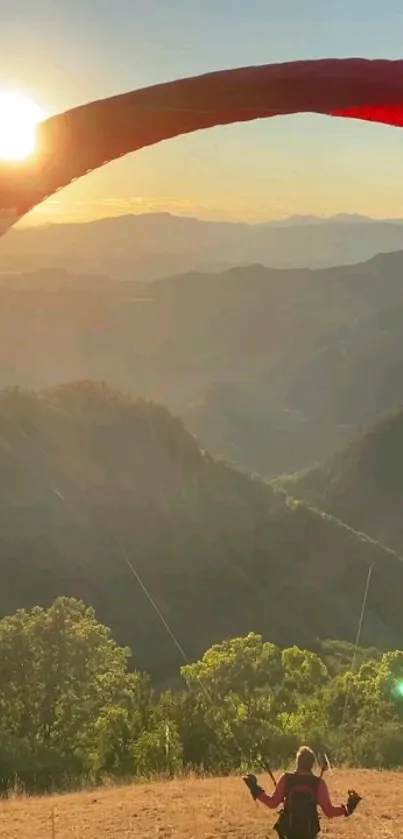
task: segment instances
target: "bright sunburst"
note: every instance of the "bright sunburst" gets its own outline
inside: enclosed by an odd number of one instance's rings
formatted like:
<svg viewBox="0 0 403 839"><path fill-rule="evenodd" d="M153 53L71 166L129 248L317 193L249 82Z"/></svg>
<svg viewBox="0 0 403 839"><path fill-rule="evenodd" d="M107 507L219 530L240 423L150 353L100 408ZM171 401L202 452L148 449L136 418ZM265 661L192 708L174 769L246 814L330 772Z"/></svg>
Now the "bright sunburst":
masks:
<svg viewBox="0 0 403 839"><path fill-rule="evenodd" d="M35 151L36 143L36 126L44 117L43 112L33 101L19 93L13 92L0 91L0 158L9 161L21 161L27 158Z"/></svg>

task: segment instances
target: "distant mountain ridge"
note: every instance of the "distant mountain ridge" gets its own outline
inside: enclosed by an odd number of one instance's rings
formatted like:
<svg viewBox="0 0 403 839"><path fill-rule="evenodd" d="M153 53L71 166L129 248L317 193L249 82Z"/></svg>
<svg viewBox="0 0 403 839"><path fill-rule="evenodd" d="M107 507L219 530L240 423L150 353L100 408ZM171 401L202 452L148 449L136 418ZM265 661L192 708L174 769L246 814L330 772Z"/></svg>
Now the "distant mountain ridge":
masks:
<svg viewBox="0 0 403 839"><path fill-rule="evenodd" d="M403 249L403 220L379 220L344 214L330 218L296 216L288 219L256 224L241 222L207 221L164 213L150 214L119 216L85 223L22 227L11 231L0 241L0 271L31 271L37 268L62 269L75 273L107 274L114 278L145 282L195 270L203 272L219 272L232 267L256 263L275 268L318 268L364 261L378 253Z"/></svg>
<svg viewBox="0 0 403 839"><path fill-rule="evenodd" d="M292 215L285 219L266 222L267 226L293 225L338 224L342 223L351 224L385 223L398 224L403 224L403 219L397 218L385 218L381 219L353 213L340 213L332 216L301 215L301 214Z"/></svg>

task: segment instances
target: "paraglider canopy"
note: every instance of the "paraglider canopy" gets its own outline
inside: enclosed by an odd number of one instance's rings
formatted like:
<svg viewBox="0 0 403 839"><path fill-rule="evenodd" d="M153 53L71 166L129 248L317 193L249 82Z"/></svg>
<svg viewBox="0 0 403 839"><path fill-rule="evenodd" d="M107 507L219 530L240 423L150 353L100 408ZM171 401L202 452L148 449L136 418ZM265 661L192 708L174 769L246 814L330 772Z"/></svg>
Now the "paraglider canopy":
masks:
<svg viewBox="0 0 403 839"><path fill-rule="evenodd" d="M403 127L403 61L356 59L352 58L293 62L226 70L160 84L86 104L45 120L38 125L36 153L19 166L0 165L0 235L31 209L73 181L113 160L139 149L176 136L215 126L304 112L370 121Z"/></svg>

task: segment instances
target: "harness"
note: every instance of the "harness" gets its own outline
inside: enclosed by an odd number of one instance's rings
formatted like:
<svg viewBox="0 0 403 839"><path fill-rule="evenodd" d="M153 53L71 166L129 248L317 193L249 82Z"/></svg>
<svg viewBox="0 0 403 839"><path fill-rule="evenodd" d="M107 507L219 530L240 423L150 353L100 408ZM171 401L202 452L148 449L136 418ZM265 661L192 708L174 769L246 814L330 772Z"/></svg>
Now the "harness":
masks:
<svg viewBox="0 0 403 839"><path fill-rule="evenodd" d="M297 773L285 773L286 783L284 807L274 827L280 839L315 839L320 830L320 826L317 808L317 791L320 778L313 774L302 774Z"/></svg>

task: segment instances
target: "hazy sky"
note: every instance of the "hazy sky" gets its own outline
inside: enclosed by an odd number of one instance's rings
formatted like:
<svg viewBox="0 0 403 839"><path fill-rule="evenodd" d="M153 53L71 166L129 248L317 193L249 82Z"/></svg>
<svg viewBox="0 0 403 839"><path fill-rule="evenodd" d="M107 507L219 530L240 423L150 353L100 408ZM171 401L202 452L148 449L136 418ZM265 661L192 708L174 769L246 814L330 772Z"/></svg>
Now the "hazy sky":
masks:
<svg viewBox="0 0 403 839"><path fill-rule="evenodd" d="M0 87L15 87L35 99L48 112L56 112L80 103L165 80L223 68L305 58L353 56L403 58L403 0L213 0L34 0L13 0L1 22ZM207 217L259 220L299 213L331 214L338 212L359 212L379 216L403 216L403 130L314 116L298 116L214 129L169 141L126 157L79 181L42 206L38 219L84 218L124 211L165 210Z"/></svg>

